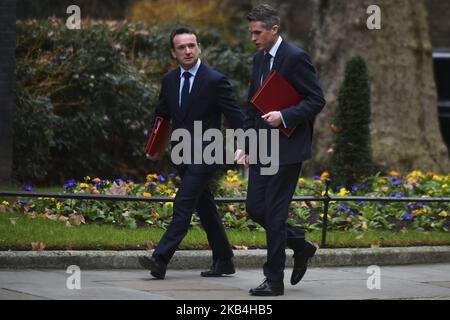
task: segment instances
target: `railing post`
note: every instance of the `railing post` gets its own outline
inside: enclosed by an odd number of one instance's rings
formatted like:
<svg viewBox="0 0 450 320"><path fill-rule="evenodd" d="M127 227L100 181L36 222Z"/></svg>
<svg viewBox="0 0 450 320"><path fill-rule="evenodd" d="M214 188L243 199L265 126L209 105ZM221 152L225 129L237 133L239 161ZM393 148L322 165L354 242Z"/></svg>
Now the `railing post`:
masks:
<svg viewBox="0 0 450 320"><path fill-rule="evenodd" d="M321 247L324 248L326 247L327 234L328 218L329 204L331 200L329 196L329 189L331 180L327 179L326 180L326 186L325 195L323 195L327 198L324 200L324 212L322 230L322 238Z"/></svg>

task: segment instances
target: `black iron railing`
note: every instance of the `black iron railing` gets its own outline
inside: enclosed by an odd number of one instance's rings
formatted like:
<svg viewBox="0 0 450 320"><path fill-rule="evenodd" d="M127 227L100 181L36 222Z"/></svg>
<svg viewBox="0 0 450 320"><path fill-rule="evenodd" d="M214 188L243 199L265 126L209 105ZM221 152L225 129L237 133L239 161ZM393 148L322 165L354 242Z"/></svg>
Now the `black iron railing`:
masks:
<svg viewBox="0 0 450 320"><path fill-rule="evenodd" d="M343 201L358 202L364 201L369 202L406 202L439 203L450 202L450 197L373 197L351 196L338 197L329 195L330 185L330 181L327 179L325 191L323 196L299 196L293 197L293 201L318 201L324 203L324 209L322 229L322 234L321 247L326 247L328 222L328 218L329 206L331 202L341 202ZM79 193L74 194L66 193L63 194L59 193L33 192L21 191L4 191L0 190L0 196L6 196L30 198L37 198L41 197L45 198L66 199L89 200L112 201L154 202L173 202L175 198L167 197L143 197L131 196L109 195L102 195ZM217 203L243 203L247 200L243 198L220 197L215 199Z"/></svg>

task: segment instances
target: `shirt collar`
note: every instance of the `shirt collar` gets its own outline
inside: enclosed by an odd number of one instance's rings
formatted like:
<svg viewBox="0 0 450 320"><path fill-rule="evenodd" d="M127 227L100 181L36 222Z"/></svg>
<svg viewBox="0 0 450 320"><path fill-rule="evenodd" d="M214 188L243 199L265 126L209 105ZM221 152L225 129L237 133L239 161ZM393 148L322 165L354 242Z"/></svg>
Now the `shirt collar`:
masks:
<svg viewBox="0 0 450 320"><path fill-rule="evenodd" d="M187 70L180 66L180 78L183 77L183 73L187 71L194 77L196 76L196 72L197 73L201 63L200 57L197 61L197 62L191 69Z"/></svg>
<svg viewBox="0 0 450 320"><path fill-rule="evenodd" d="M270 50L269 52L272 57L276 57L275 56L283 40L281 36L279 36L278 39L274 45Z"/></svg>

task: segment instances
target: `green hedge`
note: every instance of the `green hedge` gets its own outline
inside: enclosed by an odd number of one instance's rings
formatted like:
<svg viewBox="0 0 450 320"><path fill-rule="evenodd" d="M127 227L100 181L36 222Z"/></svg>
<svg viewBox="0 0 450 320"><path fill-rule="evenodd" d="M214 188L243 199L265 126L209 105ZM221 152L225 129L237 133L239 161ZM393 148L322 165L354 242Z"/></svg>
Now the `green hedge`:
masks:
<svg viewBox="0 0 450 320"><path fill-rule="evenodd" d="M46 183L61 183L70 178L79 178L88 175L116 178L120 177L133 178L143 177L149 169L166 173L169 169L167 161L156 165L144 159L142 151L145 143L148 121L157 101L160 80L163 74L176 67L176 62L170 58L169 35L174 25L152 27L142 24L111 23L83 25L83 30L68 30L62 21L53 19L48 21L25 21L17 23L17 62L14 137L14 167L15 177L19 182ZM245 101L252 52L245 52L246 44L239 44L231 48L221 40L220 31L208 30L199 34L204 50L204 60L213 67L226 74L232 81L241 104Z"/></svg>

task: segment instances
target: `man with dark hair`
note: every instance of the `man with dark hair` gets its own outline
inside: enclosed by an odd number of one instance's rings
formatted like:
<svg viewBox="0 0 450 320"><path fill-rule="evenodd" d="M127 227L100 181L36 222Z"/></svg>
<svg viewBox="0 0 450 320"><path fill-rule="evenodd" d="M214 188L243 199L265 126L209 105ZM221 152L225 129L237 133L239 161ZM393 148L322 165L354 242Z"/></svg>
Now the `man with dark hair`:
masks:
<svg viewBox="0 0 450 320"><path fill-rule="evenodd" d="M194 145L194 121L201 121L203 130L214 129L221 129L221 117L223 113L233 128L237 129L242 128L244 116L236 102L231 85L225 76L205 65L200 59L201 49L196 33L190 28L182 27L173 31L170 37L173 58L177 60L180 66L163 76L159 101L153 117L152 124L157 115L171 122L173 130L184 129L190 133L191 139L191 144ZM208 184L218 168L218 164L196 164L192 161L193 155L187 155L191 161L185 161L176 167L182 179L174 201L173 212L173 219L158 244L152 255L139 257L140 264L151 271L152 276L159 279L164 279L168 264L180 243L188 231L192 214L196 211L206 232L209 244L212 250L213 262L210 270L200 273L204 277L217 277L227 274L235 274L235 269L232 261L233 253L228 240L212 194ZM202 146L202 152L209 144L205 142L200 142ZM154 155L153 160L157 159L158 155Z"/></svg>
<svg viewBox="0 0 450 320"><path fill-rule="evenodd" d="M269 176L260 174L261 164L250 165L246 207L250 217L265 228L267 240L267 260L263 268L266 279L259 287L250 290L250 294L258 296L275 296L284 294L285 246L294 250L294 266L290 283L295 284L301 280L306 271L308 260L315 254L316 248L311 242L305 240L304 231L287 223L289 206L295 191L303 162L311 157L311 149L313 125L316 116L325 105L323 94L314 68L307 53L283 40L279 34L280 18L275 9L268 5L261 5L254 8L247 16L251 37L259 52L254 56L252 77L249 90L249 100L253 97L272 69L275 70L290 83L295 90L305 99L299 103L283 110L262 115L249 101L247 108L244 129L253 128L257 130L277 128L281 126L288 128L296 128L290 137L280 133L279 138L279 170L275 175ZM236 157L241 163L244 155L242 154Z"/></svg>

